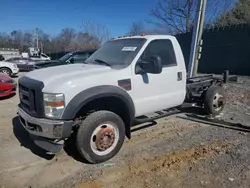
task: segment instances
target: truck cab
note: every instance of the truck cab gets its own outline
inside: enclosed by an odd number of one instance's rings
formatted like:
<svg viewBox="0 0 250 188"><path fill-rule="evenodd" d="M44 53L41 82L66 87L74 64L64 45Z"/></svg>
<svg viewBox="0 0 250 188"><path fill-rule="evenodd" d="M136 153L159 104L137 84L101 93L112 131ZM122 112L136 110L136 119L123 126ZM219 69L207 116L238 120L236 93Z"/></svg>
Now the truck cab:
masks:
<svg viewBox="0 0 250 188"><path fill-rule="evenodd" d="M118 38L107 42L86 60L84 64L72 64L47 68L33 71L27 74L19 80L20 103L18 109L21 124L30 134L36 144L46 150L54 153L59 152L62 148L65 140L69 138L74 132L77 134L76 144L80 154L91 163L97 163L105 161L116 155L122 146L125 136L131 138L130 129L134 124L136 119L146 114L181 106L185 100L187 83L186 76L186 68L182 52L179 44L175 37L167 35L151 35L147 36L138 36Z"/></svg>
<svg viewBox="0 0 250 188"><path fill-rule="evenodd" d="M137 55L131 65L131 76L132 88L130 94L133 99L136 111L136 116L140 116L149 113L153 111L157 111L162 109L171 108L182 104L185 98L186 91L186 70L183 55L179 45L177 41L174 37L168 36L149 36L145 42L141 50ZM154 71L155 68L160 70ZM154 62L151 66L150 62Z"/></svg>

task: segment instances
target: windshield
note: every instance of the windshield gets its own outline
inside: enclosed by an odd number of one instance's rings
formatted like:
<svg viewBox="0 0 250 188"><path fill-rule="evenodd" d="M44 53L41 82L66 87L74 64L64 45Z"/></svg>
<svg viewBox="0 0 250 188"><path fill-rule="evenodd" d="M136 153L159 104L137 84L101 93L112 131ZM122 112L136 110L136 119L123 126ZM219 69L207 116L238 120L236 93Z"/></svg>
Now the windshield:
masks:
<svg viewBox="0 0 250 188"><path fill-rule="evenodd" d="M67 54L60 58L59 61L67 61L70 57L72 54L73 53L67 53Z"/></svg>
<svg viewBox="0 0 250 188"><path fill-rule="evenodd" d="M5 62L11 62L19 59L17 58L8 58L10 59L6 59Z"/></svg>
<svg viewBox="0 0 250 188"><path fill-rule="evenodd" d="M133 60L145 42L147 40L142 38L137 38L135 39L132 38L128 39L124 39L109 41L107 42L99 49L86 60L86 63L91 64L101 64L107 66L107 65L112 67L116 65L124 67L128 66Z"/></svg>

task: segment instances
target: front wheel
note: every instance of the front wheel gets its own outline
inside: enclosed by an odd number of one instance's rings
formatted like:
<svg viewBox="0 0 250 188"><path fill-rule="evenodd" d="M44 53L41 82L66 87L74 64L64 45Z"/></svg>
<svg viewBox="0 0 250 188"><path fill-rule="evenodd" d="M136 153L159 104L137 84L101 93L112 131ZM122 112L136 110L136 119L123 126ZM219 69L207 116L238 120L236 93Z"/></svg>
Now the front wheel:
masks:
<svg viewBox="0 0 250 188"><path fill-rule="evenodd" d="M11 76L12 72L10 69L6 68L0 68L0 73L7 74L9 76Z"/></svg>
<svg viewBox="0 0 250 188"><path fill-rule="evenodd" d="M223 87L214 85L214 86L209 87L205 94L204 99L204 108L205 112L209 115L215 116L220 114L224 108L226 101L226 95L224 90Z"/></svg>
<svg viewBox="0 0 250 188"><path fill-rule="evenodd" d="M81 156L91 163L100 163L108 160L115 156L119 151L123 144L125 137L125 126L123 120L116 114L112 112L108 111L98 111L89 115L82 123L78 130L77 135L76 142L78 150Z"/></svg>

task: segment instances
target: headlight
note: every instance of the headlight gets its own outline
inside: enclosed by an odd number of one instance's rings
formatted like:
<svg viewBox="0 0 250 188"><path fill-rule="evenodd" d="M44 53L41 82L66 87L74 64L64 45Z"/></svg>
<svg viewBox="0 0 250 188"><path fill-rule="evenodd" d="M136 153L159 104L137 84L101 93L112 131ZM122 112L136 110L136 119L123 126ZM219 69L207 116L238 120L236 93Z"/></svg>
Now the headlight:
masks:
<svg viewBox="0 0 250 188"><path fill-rule="evenodd" d="M17 68L17 64L13 64L14 68Z"/></svg>
<svg viewBox="0 0 250 188"><path fill-rule="evenodd" d="M56 94L48 93L44 93L43 96L44 102L44 106L45 116L51 118L60 118L64 109L65 105L64 95L62 94Z"/></svg>

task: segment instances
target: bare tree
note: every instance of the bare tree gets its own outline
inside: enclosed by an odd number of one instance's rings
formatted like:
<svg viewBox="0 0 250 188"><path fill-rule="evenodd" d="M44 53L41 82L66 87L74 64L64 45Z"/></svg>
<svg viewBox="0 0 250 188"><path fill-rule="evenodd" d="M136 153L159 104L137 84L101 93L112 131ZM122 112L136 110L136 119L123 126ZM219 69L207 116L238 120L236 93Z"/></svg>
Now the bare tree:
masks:
<svg viewBox="0 0 250 188"><path fill-rule="evenodd" d="M73 50L86 50L98 48L100 46L100 42L95 38L91 36L87 33L79 32L75 37L75 38L72 42L70 48Z"/></svg>
<svg viewBox="0 0 250 188"><path fill-rule="evenodd" d="M67 47L69 47L74 38L76 34L76 31L74 29L70 28L66 28L62 29L62 30L57 38L58 48L64 51L65 52L71 50Z"/></svg>
<svg viewBox="0 0 250 188"><path fill-rule="evenodd" d="M111 38L108 29L104 26L95 22L86 22L83 27L82 31L77 31L71 28L66 28L62 29L60 33L54 37L50 36L42 30L38 28L39 42L39 47L42 47L44 53L55 53L72 51L79 50L83 50L94 49L99 48L101 44ZM36 44L36 40L35 33L31 31L15 30L10 33L0 33L0 47L11 48L17 48L21 51L27 51L28 47L30 47Z"/></svg>
<svg viewBox="0 0 250 188"><path fill-rule="evenodd" d="M250 1L248 0L239 0L236 4L234 8L233 9L228 11L224 13L216 20L215 25L218 26L225 26L239 24L246 23L250 23Z"/></svg>
<svg viewBox="0 0 250 188"><path fill-rule="evenodd" d="M25 45L32 46L33 42L33 36L31 32L27 31L26 31L23 36L23 42Z"/></svg>
<svg viewBox="0 0 250 188"><path fill-rule="evenodd" d="M128 34L139 35L142 33L147 33L147 28L146 30L145 23L142 21L136 21L134 22L133 22L129 30Z"/></svg>
<svg viewBox="0 0 250 188"><path fill-rule="evenodd" d="M9 42L8 39L10 38L8 34L6 33L0 33L0 47L5 47L6 45L6 48Z"/></svg>
<svg viewBox="0 0 250 188"><path fill-rule="evenodd" d="M111 35L108 29L103 25L94 21L86 21L88 22L83 22L83 33L86 33L93 38L95 38L98 42L102 44L103 43L110 39L111 37Z"/></svg>
<svg viewBox="0 0 250 188"><path fill-rule="evenodd" d="M13 46L11 47L17 48L21 51L25 50L24 49L23 33L23 31L21 30L15 30L10 33L11 41Z"/></svg>
<svg viewBox="0 0 250 188"><path fill-rule="evenodd" d="M150 10L151 15L155 18L155 21L150 21L167 32L172 34L179 33L184 33L189 32L192 30L197 10L197 4L198 0L158 0L156 5L155 6L155 7ZM213 20L228 9L233 2L235 0L208 0L207 4L207 8L206 12L207 12L209 16L205 19L206 23L212 22L212 20Z"/></svg>

